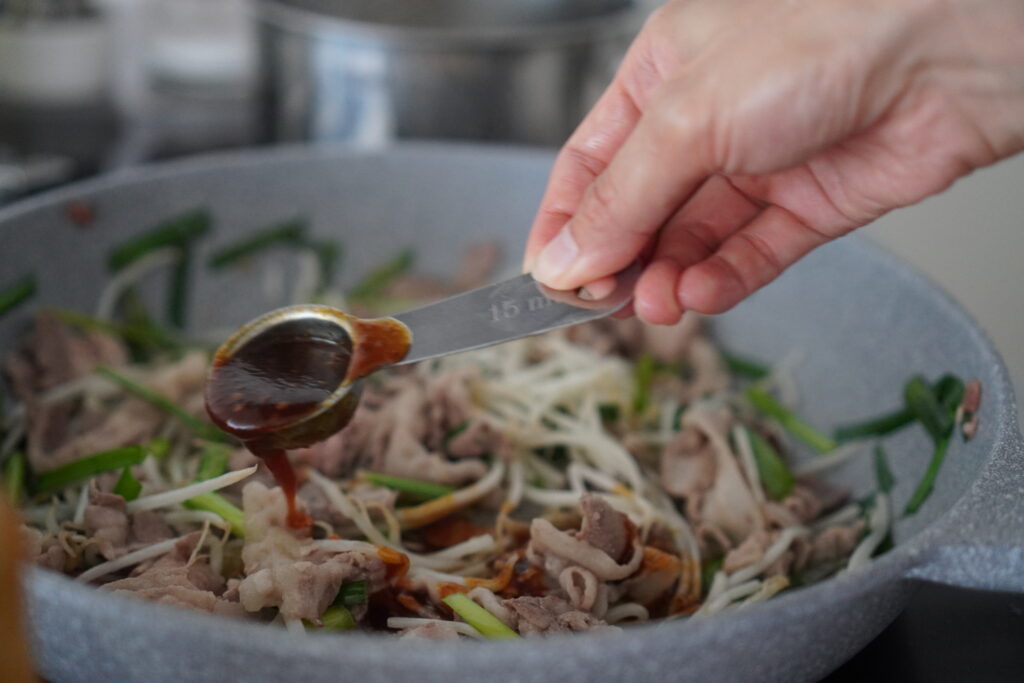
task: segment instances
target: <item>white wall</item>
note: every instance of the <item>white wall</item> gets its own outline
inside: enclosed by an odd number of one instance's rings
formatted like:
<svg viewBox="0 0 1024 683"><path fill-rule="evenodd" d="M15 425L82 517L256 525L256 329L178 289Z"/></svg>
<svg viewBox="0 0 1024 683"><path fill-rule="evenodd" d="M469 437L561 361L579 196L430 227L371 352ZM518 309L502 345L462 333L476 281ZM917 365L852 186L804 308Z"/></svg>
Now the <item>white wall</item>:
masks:
<svg viewBox="0 0 1024 683"><path fill-rule="evenodd" d="M904 257L937 281L962 303L990 334L1015 378L1019 404L1024 396L1024 154L982 170L960 181L947 191L920 204L892 213L865 229L867 233Z"/></svg>

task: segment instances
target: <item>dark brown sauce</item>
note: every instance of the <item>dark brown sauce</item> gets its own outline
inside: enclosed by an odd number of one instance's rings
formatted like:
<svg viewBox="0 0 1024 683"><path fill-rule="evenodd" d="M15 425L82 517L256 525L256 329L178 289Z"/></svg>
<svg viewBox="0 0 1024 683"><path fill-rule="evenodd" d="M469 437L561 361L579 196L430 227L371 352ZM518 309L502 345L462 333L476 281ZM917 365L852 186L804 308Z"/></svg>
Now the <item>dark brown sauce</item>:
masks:
<svg viewBox="0 0 1024 683"><path fill-rule="evenodd" d="M228 357L221 351L215 356L206 395L207 409L212 419L220 428L248 442L296 422L313 412L345 381L352 357L351 342L347 335L310 332L303 326L294 323L278 325L248 342Z"/></svg>
<svg viewBox="0 0 1024 683"><path fill-rule="evenodd" d="M297 481L294 469L291 464L286 452L282 450L275 450L260 452L256 449L253 454L261 457L285 495L288 508L287 519L287 524L294 529L305 529L312 526L313 521L309 516L298 510L296 503Z"/></svg>
<svg viewBox="0 0 1024 683"><path fill-rule="evenodd" d="M222 349L215 356L206 389L206 408L211 419L221 429L241 439L253 454L262 458L284 492L288 506L288 524L294 528L308 528L313 521L297 509L295 498L297 483L294 470L275 436L290 428L289 444L310 445L327 437L314 426L307 432L301 421L317 412L328 398L344 384L403 358L410 345L410 334L404 325L392 319L364 320L349 318L358 343L355 349L347 332L335 323L325 321L318 325L307 320L276 324L228 354ZM332 427L338 431L351 415L338 420ZM351 397L354 410L356 395Z"/></svg>

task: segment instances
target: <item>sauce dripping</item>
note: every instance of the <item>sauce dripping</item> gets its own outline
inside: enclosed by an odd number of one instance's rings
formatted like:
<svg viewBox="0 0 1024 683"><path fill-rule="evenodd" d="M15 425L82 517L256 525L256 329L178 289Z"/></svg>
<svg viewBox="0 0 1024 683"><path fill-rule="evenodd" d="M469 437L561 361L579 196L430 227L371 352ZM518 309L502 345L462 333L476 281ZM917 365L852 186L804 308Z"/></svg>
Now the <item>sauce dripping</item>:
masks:
<svg viewBox="0 0 1024 683"><path fill-rule="evenodd" d="M411 335L404 325L394 319L362 320L334 311L333 315L346 321L358 343L354 344L347 330L335 320L318 318L291 319L267 326L235 349L229 340L215 355L206 388L206 411L218 427L242 440L251 452L263 460L286 496L289 526L299 529L311 527L312 520L297 509L295 498L297 486L295 473L285 449L308 446L326 438L346 425L355 409L358 392L353 391L323 418L324 408L339 389L381 367L402 360L411 343Z"/></svg>
<svg viewBox="0 0 1024 683"><path fill-rule="evenodd" d="M284 493L288 509L287 518L287 524L294 529L306 529L313 525L313 520L306 514L298 510L296 503L297 482L295 472L284 450L273 450L264 452L254 453L263 458L265 463Z"/></svg>

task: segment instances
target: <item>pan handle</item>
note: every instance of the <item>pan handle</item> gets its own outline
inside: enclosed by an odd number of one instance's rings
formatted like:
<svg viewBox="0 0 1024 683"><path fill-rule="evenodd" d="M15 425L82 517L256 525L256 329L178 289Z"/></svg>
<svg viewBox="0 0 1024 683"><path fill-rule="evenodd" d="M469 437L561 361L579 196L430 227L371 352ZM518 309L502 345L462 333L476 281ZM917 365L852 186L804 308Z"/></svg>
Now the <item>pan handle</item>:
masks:
<svg viewBox="0 0 1024 683"><path fill-rule="evenodd" d="M1015 420L1010 420L1000 439L996 443L992 457L965 496L921 538L922 560L906 574L910 578L967 588L1020 592L1024 593L1024 441ZM1011 414L1016 414L1016 407L1011 405Z"/></svg>

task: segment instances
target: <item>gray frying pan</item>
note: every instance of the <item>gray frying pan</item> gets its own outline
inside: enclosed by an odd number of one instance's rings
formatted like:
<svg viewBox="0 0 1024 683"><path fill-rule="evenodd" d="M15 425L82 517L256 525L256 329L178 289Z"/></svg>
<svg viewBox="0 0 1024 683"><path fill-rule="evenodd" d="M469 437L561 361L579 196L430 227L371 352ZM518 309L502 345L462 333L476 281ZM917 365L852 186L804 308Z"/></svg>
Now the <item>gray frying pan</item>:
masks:
<svg viewBox="0 0 1024 683"><path fill-rule="evenodd" d="M513 643L416 644L367 635L294 637L280 629L200 615L96 592L43 570L30 571L26 588L39 673L53 681L224 681L357 681L638 680L794 681L820 678L861 648L900 612L920 580L970 587L1024 591L1024 453L1007 371L984 333L955 302L900 261L859 238L848 238L818 251L750 301L712 322L715 335L735 351L774 361L797 349L803 359L796 372L807 419L824 427L867 416L898 404L902 384L912 372L935 378L946 370L983 381L980 435L952 449L933 494L918 514L897 523L895 549L863 568L722 617L632 628L619 636L586 635ZM342 237L348 249L340 279L351 283L403 245L415 247L420 267L440 274L453 267L466 240L494 239L503 243L513 268L553 159L548 152L424 145L370 153L299 149L237 154L172 164L81 184L0 211L0 283L33 269L41 283L36 302L91 310L104 279L108 246L155 221L198 206L210 207L217 225L199 253L237 238L243 232L303 213L318 234ZM224 274L197 272L191 299L191 321L198 330L230 327L284 302L260 285L261 270ZM901 510L930 457L928 439L919 428L902 432L886 444L896 479L894 509ZM849 461L829 475L861 495L873 487L869 461ZM82 199L95 205L97 219L85 228L68 221L65 204ZM0 320L0 348L8 348L27 325L27 312Z"/></svg>

